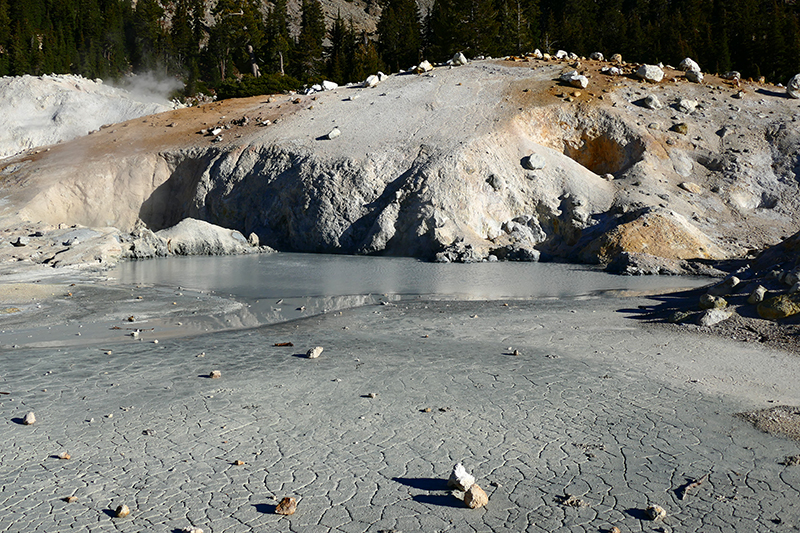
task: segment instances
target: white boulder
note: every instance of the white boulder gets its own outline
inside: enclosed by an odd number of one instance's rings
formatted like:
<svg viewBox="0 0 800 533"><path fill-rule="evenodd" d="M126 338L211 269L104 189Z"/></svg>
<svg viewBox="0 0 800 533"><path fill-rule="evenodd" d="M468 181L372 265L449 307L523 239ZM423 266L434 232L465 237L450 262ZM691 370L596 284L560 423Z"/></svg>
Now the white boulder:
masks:
<svg viewBox="0 0 800 533"><path fill-rule="evenodd" d="M655 65L643 65L637 70L636 75L640 78L651 83L658 83L662 81L664 77L664 71L659 67Z"/></svg>
<svg viewBox="0 0 800 533"><path fill-rule="evenodd" d="M687 72L691 71L700 72L701 70L698 64L693 59L686 57L679 65L679 69Z"/></svg>
<svg viewBox="0 0 800 533"><path fill-rule="evenodd" d="M688 70L684 73L687 80L693 83L702 83L704 77L703 73L698 70Z"/></svg>
<svg viewBox="0 0 800 533"><path fill-rule="evenodd" d="M369 88L373 88L377 86L380 82L379 76L375 75L369 75L363 84L364 87Z"/></svg>
<svg viewBox="0 0 800 533"><path fill-rule="evenodd" d="M468 61L464 54L461 52L457 52L453 57L450 63L454 66L459 66L466 65Z"/></svg>
<svg viewBox="0 0 800 533"><path fill-rule="evenodd" d="M326 80L321 83L321 86L322 90L327 91L334 90L338 88L340 86L336 83L331 81Z"/></svg>
<svg viewBox="0 0 800 533"><path fill-rule="evenodd" d="M588 85L588 77L581 75L576 71L572 71L563 74L559 77L561 81L570 85L577 88L585 89Z"/></svg>
<svg viewBox="0 0 800 533"><path fill-rule="evenodd" d="M447 483L449 487L465 492L469 490L471 486L475 483L475 479L460 462L455 465Z"/></svg>
<svg viewBox="0 0 800 533"><path fill-rule="evenodd" d="M797 74L788 81L786 88L787 94L791 97L796 99L800 98L800 74Z"/></svg>

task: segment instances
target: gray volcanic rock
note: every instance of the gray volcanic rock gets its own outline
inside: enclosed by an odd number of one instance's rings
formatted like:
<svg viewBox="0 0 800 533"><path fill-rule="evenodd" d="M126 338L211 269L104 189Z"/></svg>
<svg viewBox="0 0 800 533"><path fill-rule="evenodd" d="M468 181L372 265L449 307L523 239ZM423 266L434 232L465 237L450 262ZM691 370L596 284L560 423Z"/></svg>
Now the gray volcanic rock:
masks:
<svg viewBox="0 0 800 533"><path fill-rule="evenodd" d="M204 221L188 218L170 228L156 232L156 236L166 242L167 251L176 255L226 255L247 253L251 252L252 248L247 240L240 232L219 227Z"/></svg>

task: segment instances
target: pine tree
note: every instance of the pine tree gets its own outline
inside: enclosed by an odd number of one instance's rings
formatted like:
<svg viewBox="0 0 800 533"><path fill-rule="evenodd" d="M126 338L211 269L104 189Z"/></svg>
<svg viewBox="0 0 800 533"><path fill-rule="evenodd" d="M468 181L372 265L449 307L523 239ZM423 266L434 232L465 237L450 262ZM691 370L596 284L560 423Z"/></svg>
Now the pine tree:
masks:
<svg viewBox="0 0 800 533"><path fill-rule="evenodd" d="M389 70L396 71L415 65L420 61L420 52L422 48L421 23L415 0L387 0L378 23L377 30L379 35L378 42L378 52Z"/></svg>
<svg viewBox="0 0 800 533"><path fill-rule="evenodd" d="M286 65L292 53L292 42L288 27L288 17L286 0L275 0L274 6L268 13L266 25L265 45L261 52L263 57L266 62L268 71L275 72L285 73Z"/></svg>
<svg viewBox="0 0 800 533"><path fill-rule="evenodd" d="M326 31L322 9L318 0L303 0L300 33L298 37L295 53L296 57L294 65L297 79L305 80L318 80L324 71L323 46Z"/></svg>

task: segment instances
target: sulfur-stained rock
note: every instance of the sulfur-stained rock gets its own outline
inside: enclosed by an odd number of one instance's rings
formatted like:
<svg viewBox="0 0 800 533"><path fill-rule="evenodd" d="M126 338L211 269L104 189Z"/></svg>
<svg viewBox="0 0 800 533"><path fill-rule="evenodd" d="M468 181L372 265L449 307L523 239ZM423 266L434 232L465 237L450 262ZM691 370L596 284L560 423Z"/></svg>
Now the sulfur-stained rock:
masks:
<svg viewBox="0 0 800 533"><path fill-rule="evenodd" d="M121 518L127 517L130 513L131 512L128 506L124 504L123 504L121 505L120 505L116 508L115 513L116 517Z"/></svg>
<svg viewBox="0 0 800 533"><path fill-rule="evenodd" d="M761 318L770 319L782 319L800 313L800 293L786 294L776 296L765 300L760 303L757 308L757 312Z"/></svg>
<svg viewBox="0 0 800 533"><path fill-rule="evenodd" d="M78 499L76 496L69 496L62 499L62 500L68 503L73 503L79 500Z"/></svg>
<svg viewBox="0 0 800 533"><path fill-rule="evenodd" d="M36 418L34 412L30 412L25 415L23 422L26 425L32 425L36 422Z"/></svg>
<svg viewBox="0 0 800 533"><path fill-rule="evenodd" d="M297 507L297 502L295 498L289 497L284 497L279 503L276 508L275 511L276 514L287 515L291 515L295 514Z"/></svg>
<svg viewBox="0 0 800 533"><path fill-rule="evenodd" d="M62 460L67 460L71 459L71 455L67 452L61 452L57 457Z"/></svg>
<svg viewBox="0 0 800 533"><path fill-rule="evenodd" d="M455 465L447 483L448 487L454 488L461 491L468 491L471 486L475 483L475 479L460 462Z"/></svg>
<svg viewBox="0 0 800 533"><path fill-rule="evenodd" d="M666 510L662 507L656 504L651 504L646 508L646 513L650 520L656 521L661 520L665 518L667 514Z"/></svg>
<svg viewBox="0 0 800 533"><path fill-rule="evenodd" d="M469 508L474 509L485 506L488 502L488 497L484 490L476 483L473 483L464 495L464 502Z"/></svg>
<svg viewBox="0 0 800 533"><path fill-rule="evenodd" d="M318 358L321 354L323 352L324 348L320 346L316 347L308 350L306 354L307 358L313 359L314 358Z"/></svg>

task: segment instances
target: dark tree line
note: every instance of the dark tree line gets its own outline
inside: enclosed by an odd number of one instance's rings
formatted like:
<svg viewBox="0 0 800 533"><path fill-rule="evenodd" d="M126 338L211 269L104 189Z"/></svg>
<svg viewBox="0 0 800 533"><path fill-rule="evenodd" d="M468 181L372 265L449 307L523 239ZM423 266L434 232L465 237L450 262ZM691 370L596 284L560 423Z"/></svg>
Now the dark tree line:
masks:
<svg viewBox="0 0 800 533"><path fill-rule="evenodd" d="M708 72L738 70L746 77L764 77L775 82L783 82L800 71L800 3L795 0L436 0L428 14L413 12L413 0L386 0L379 27L379 50L386 65L392 68L407 68L423 57L441 62L461 50L468 56L499 56L529 52L536 48L551 52L561 49L587 56L597 50L608 56L620 52L629 61L677 64L683 57L692 57ZM418 29L412 37L409 28L415 25ZM412 47L418 42L422 43L415 51Z"/></svg>
<svg viewBox="0 0 800 533"><path fill-rule="evenodd" d="M738 70L746 77L764 77L781 83L800 71L800 2L787 0L436 0L428 13L422 13L414 0L370 0L381 8L376 35L367 35L355 22L338 16L327 24L319 0L303 0L300 20L291 20L285 0L218 0L213 7L205 0L0 0L0 75L75 73L90 77L112 78L131 72L156 71L186 80L188 93L212 87L235 95L290 88L325 78L340 82L362 80L379 69L395 71L413 66L423 58L439 62L462 50L468 57L519 54L538 48L552 52L561 48L584 56L598 50L608 55L619 52L629 61L676 63L686 56L696 59L707 72Z"/></svg>

